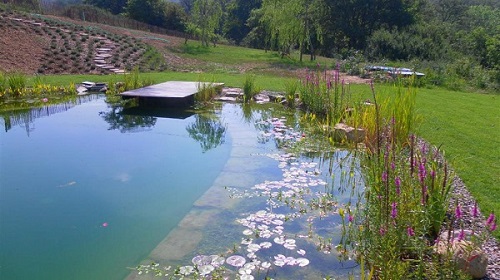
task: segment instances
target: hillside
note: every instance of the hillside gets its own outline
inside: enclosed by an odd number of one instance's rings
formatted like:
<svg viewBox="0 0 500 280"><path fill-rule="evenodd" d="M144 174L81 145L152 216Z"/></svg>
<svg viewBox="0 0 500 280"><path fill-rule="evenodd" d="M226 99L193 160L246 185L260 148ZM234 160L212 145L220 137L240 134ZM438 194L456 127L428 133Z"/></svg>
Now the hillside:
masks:
<svg viewBox="0 0 500 280"><path fill-rule="evenodd" d="M170 36L120 28L87 22L79 22L68 19L51 16L28 14L12 11L0 10L0 71L18 71L28 74L93 74L120 73L138 66L141 71L159 71L166 70L189 71L201 67L201 62L193 59L182 58L175 54L174 50L184 43L184 39Z"/></svg>

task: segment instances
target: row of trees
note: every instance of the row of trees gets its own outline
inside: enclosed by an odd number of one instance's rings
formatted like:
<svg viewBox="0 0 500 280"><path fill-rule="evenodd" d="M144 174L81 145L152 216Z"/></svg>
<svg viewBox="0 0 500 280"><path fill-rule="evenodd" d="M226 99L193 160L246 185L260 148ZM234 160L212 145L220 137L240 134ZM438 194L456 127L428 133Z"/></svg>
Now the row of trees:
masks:
<svg viewBox="0 0 500 280"><path fill-rule="evenodd" d="M176 3L164 0L1 0L5 2L24 2L34 6L50 3L81 3L95 6L115 14L123 15L132 19L167 29L189 33L201 39L205 46L222 39L232 43L256 48L277 50L284 56L288 55L293 48L299 50L302 58L302 54L309 54L312 60L317 55L344 58L361 53L369 60L383 60L458 61L469 66L459 66L457 70L464 77L470 76L476 65L493 72L494 77L500 85L500 1L496 0L300 0L178 0Z"/></svg>

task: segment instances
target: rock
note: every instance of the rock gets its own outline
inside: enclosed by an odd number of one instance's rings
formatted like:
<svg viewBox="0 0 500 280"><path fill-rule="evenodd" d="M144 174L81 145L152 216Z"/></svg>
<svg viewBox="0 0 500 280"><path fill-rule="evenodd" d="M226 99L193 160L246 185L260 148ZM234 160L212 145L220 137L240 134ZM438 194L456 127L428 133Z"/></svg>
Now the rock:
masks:
<svg viewBox="0 0 500 280"><path fill-rule="evenodd" d="M365 138L366 134L365 130L360 128L355 128L351 127L346 124L342 123L339 123L335 125L334 130L334 137L335 141L339 141L338 142L346 140L350 142L359 143L363 142Z"/></svg>
<svg viewBox="0 0 500 280"><path fill-rule="evenodd" d="M486 276L488 263L488 258L484 251L473 244L472 242L464 240L452 242L450 247L448 241L444 240L437 243L435 248L438 253L442 255L451 254L458 267L466 273L473 278L482 278Z"/></svg>
<svg viewBox="0 0 500 280"><path fill-rule="evenodd" d="M261 104L270 102L270 99L268 95L262 94L258 94L253 97L256 102L256 103Z"/></svg>

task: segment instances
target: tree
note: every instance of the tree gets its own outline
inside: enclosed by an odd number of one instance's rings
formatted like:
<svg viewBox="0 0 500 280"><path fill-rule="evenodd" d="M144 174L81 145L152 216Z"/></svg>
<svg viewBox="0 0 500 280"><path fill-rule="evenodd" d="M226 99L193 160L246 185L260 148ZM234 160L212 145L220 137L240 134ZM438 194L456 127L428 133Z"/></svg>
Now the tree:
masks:
<svg viewBox="0 0 500 280"><path fill-rule="evenodd" d="M132 19L146 23L157 26L162 26L162 0L128 0L126 10L127 15Z"/></svg>
<svg viewBox="0 0 500 280"><path fill-rule="evenodd" d="M252 11L261 7L262 0L233 0L228 4L223 29L224 35L229 39L233 40L239 45L251 30L251 27L247 23L248 20Z"/></svg>
<svg viewBox="0 0 500 280"><path fill-rule="evenodd" d="M90 5L95 6L108 11L112 13L113 14L119 14L124 12L127 5L127 0L85 0L84 3Z"/></svg>
<svg viewBox="0 0 500 280"><path fill-rule="evenodd" d="M298 44L300 52L300 59L302 62L302 55L306 47L310 47L313 50L312 37L321 38L322 34L318 15L322 5L322 0L263 0L262 5L262 9L263 13L261 21L264 26L268 28L269 33L269 42L279 49L282 55L288 55L291 49L294 45ZM311 53L311 59L315 56L313 51Z"/></svg>
<svg viewBox="0 0 500 280"><path fill-rule="evenodd" d="M219 1L213 0L196 0L194 3L193 8L191 12L191 20L192 30L199 29L199 34L202 45L208 47L211 40L215 43L217 34L215 32L219 27L222 14L222 9Z"/></svg>

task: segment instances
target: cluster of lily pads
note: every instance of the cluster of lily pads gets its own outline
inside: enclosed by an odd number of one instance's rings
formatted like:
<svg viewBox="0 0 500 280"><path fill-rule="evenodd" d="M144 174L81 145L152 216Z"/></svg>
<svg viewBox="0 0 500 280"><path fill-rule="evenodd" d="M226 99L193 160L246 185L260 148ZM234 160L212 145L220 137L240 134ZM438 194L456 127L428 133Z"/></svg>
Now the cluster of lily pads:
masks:
<svg viewBox="0 0 500 280"><path fill-rule="evenodd" d="M265 198L265 209L259 209L253 212L243 214L236 222L244 227L240 243L227 258L217 255L196 255L192 260L193 265L179 267L174 274L182 277L203 278L223 278L233 274L238 275L231 278L248 280L249 279L269 277L269 273L283 267L305 267L310 264L306 247L314 246L323 253L330 254L333 247L332 244L316 244L321 238L314 237L313 224L317 217L323 218L339 214L339 206L333 199L332 194L326 190L327 182L319 177L322 175L321 166L316 162L304 161L291 153L278 153L265 155L277 161L283 175L281 180L263 182L252 187L251 191L228 188L231 198ZM267 127L260 137L274 139L284 145L289 146L305 137L303 133L294 132L292 128L285 127L284 118L274 118L269 120L256 122L256 124ZM300 225L292 221L300 220L308 223L308 227ZM290 223L293 228L287 228Z"/></svg>

